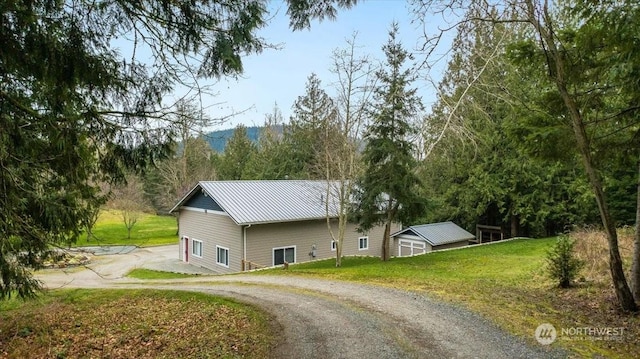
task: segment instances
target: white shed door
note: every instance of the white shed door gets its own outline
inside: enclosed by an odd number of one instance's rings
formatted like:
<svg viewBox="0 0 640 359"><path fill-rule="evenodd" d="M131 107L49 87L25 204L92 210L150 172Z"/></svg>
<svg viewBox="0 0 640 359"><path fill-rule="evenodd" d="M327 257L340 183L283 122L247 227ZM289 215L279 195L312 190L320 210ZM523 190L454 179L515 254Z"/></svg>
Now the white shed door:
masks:
<svg viewBox="0 0 640 359"><path fill-rule="evenodd" d="M416 241L412 240L400 239L399 242L398 254L400 257L417 255L422 254L426 252L426 243L423 241Z"/></svg>

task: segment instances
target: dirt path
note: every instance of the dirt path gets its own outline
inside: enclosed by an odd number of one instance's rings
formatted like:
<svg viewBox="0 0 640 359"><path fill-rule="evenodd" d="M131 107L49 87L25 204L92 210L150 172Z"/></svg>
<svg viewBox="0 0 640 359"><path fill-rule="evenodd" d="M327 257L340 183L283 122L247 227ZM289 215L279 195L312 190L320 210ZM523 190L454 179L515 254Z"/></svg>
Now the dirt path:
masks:
<svg viewBox="0 0 640 359"><path fill-rule="evenodd" d="M101 258L92 265L92 270L78 269L65 272L49 270L38 273L38 277L50 288L67 287L107 288L114 287L146 287L195 291L228 297L258 306L271 313L283 329L283 338L276 352L280 358L436 358L522 358L565 357L566 353L548 351L546 347L531 344L505 333L484 319L459 307L444 304L417 293L351 283L287 276L241 275L211 276L169 281L141 281L124 278L124 274L133 267L156 261L164 249L151 249L147 252Z"/></svg>

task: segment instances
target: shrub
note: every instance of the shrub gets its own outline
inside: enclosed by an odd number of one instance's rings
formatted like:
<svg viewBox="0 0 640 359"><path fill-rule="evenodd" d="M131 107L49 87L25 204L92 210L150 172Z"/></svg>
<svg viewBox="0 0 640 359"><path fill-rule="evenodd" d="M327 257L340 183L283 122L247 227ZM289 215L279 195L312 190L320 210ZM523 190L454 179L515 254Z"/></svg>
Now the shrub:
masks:
<svg viewBox="0 0 640 359"><path fill-rule="evenodd" d="M551 279L558 282L558 286L562 288L568 288L575 279L579 271L584 265L583 261L575 257L574 251L575 241L566 236L561 236L547 253L546 258L548 266L548 273Z"/></svg>

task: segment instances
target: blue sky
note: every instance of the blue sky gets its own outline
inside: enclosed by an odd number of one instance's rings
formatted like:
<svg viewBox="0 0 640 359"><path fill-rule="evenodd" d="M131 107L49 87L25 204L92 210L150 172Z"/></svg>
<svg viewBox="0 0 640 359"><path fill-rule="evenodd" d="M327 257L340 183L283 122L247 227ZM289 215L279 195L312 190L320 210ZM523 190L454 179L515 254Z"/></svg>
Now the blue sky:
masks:
<svg viewBox="0 0 640 359"><path fill-rule="evenodd" d="M212 130L234 127L241 123L248 126L262 125L266 114L271 112L276 102L287 121L291 113L291 107L298 96L303 96L307 77L313 72L317 74L328 93L332 95L331 83L335 81L329 70L332 50L346 47L346 39L351 37L354 31L358 31L357 44L362 47L359 51L363 54L368 54L376 60L384 60L381 46L387 41L389 28L393 20L399 23L400 37L405 48L411 52L420 42L420 37L423 33L422 24L412 24L410 10L405 1L385 0L362 1L352 9L339 11L336 21L313 22L310 30L294 32L289 28L285 4L275 0L270 7L278 13L259 34L269 42L282 44L283 48L279 50L268 49L260 54L244 57L245 72L241 79L223 79L214 86L217 96L204 99L204 106L218 104L207 109L208 114L214 118L227 115L233 112L245 111ZM429 109L434 97L433 85L427 81L420 81L415 84L418 88L425 104L425 109ZM438 79L445 63L438 69L432 71L430 76Z"/></svg>

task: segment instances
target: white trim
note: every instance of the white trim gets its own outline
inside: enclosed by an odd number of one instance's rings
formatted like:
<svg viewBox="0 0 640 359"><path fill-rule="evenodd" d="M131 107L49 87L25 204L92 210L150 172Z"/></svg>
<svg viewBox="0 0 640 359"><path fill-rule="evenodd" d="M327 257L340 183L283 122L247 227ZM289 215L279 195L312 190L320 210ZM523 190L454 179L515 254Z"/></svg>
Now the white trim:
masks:
<svg viewBox="0 0 640 359"><path fill-rule="evenodd" d="M217 245L216 246L216 264L224 267L229 268L229 260L230 262L229 253L230 252L229 248L224 247ZM227 263L226 264L221 262L219 262L218 253L219 255L219 249L225 250L226 252L226 259Z"/></svg>
<svg viewBox="0 0 640 359"><path fill-rule="evenodd" d="M180 256L182 256L182 261L188 263L190 254L189 253L189 247L190 237L183 234L182 238L180 250Z"/></svg>
<svg viewBox="0 0 640 359"><path fill-rule="evenodd" d="M192 238L191 239L191 255L192 255L198 258L203 258L203 253L204 251L203 246L203 242L204 241ZM195 251L195 242L199 242L200 244L200 254L197 254Z"/></svg>
<svg viewBox="0 0 640 359"><path fill-rule="evenodd" d="M362 237L358 237L358 249L361 250L367 250L370 248L368 247L369 241L369 236L360 236ZM366 246L365 247L361 247L361 240L364 239L365 239Z"/></svg>
<svg viewBox="0 0 640 359"><path fill-rule="evenodd" d="M179 208L181 210L204 213L209 214L221 215L223 216L230 217L226 212L209 209L205 209L193 207L188 207L184 206Z"/></svg>
<svg viewBox="0 0 640 359"><path fill-rule="evenodd" d="M246 226L243 226L243 256L242 261L243 259L242 266L243 271L245 267L243 262L247 260L247 229L251 227L252 225L250 224Z"/></svg>
<svg viewBox="0 0 640 359"><path fill-rule="evenodd" d="M331 240L330 249L333 252L335 252L337 248L337 242L335 240Z"/></svg>
<svg viewBox="0 0 640 359"><path fill-rule="evenodd" d="M422 240L419 241L407 239L399 239L398 244L398 257L403 257L402 252L402 248L408 248L410 252L409 256L413 256L422 254L427 253L427 243ZM422 253L413 253L418 250L422 250Z"/></svg>
<svg viewBox="0 0 640 359"><path fill-rule="evenodd" d="M297 252L296 245L290 245L292 246L274 247L272 249L272 265L275 266L275 251L277 250L284 249L284 254L286 258L286 249L293 248L294 250L294 260L293 262L289 262L289 264L298 262L297 261Z"/></svg>

